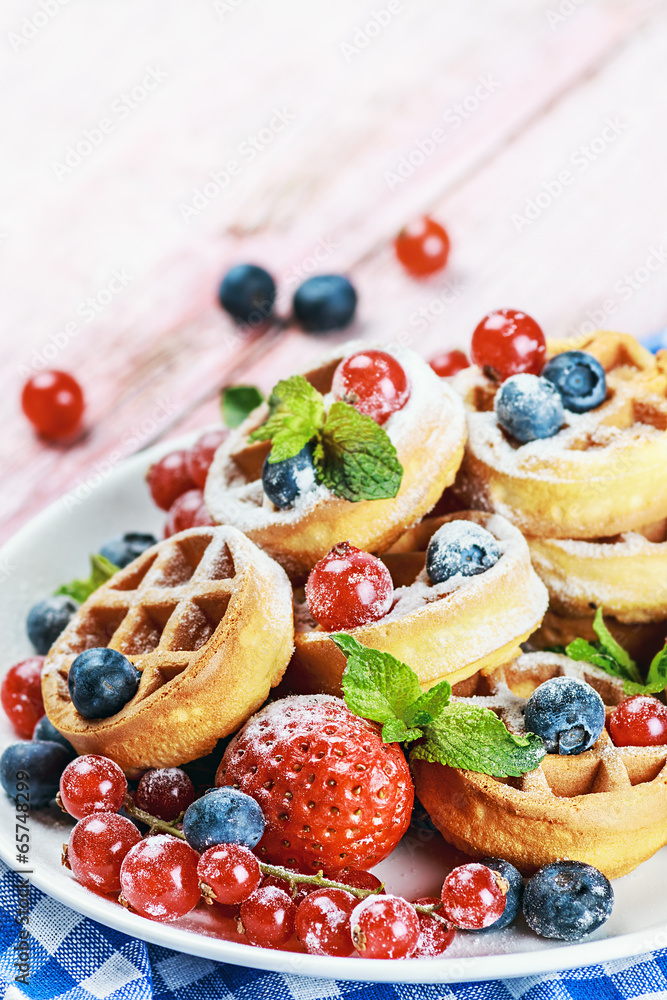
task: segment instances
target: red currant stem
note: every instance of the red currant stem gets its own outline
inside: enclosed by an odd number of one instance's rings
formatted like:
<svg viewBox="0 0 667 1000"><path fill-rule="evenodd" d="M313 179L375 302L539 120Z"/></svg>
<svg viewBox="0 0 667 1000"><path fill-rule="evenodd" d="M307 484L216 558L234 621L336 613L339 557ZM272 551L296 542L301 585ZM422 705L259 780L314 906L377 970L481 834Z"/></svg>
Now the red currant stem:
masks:
<svg viewBox="0 0 667 1000"><path fill-rule="evenodd" d="M184 840L186 839L182 829L176 825L181 822L184 813L181 813L174 821L166 821L154 816L137 806L128 795L125 800L123 807L126 813L133 818L137 819L149 826L149 835L158 832L167 833Z"/></svg>
<svg viewBox="0 0 667 1000"><path fill-rule="evenodd" d="M360 899L381 893L384 888L384 883L374 889L363 889L340 882L325 878L321 870L314 875L308 875L296 872L283 867L258 861L260 870L263 875L276 877L289 883L291 890L301 884L308 884L323 888L341 889ZM184 840L186 839L182 829L176 825L181 820L182 816L171 822L162 820L141 809L128 797L123 807L128 814L149 826L149 834L157 831L167 833ZM441 903L427 905L411 904L417 913L427 915L449 928L450 924L435 911L441 907ZM210 897L210 887L206 886L205 895Z"/></svg>

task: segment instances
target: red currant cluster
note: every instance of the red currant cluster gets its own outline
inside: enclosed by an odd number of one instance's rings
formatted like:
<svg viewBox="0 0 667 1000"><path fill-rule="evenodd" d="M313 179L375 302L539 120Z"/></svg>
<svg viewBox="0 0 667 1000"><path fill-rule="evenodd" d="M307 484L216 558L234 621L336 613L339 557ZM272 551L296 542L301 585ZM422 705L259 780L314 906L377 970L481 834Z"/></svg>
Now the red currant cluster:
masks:
<svg viewBox="0 0 667 1000"><path fill-rule="evenodd" d="M151 495L157 506L168 512L165 528L165 537L190 528L211 525L213 522L204 504L203 491L209 469L216 451L227 435L225 428L204 432L189 450L174 450L152 465L147 474L147 481Z"/></svg>
<svg viewBox="0 0 667 1000"><path fill-rule="evenodd" d="M100 893L119 895L119 902L147 918L173 921L189 913L200 901L221 907L225 916L234 916L239 931L251 945L274 948L285 947L294 935L308 954L348 956L356 952L367 958L435 957L450 947L456 928L479 929L495 923L504 913L508 884L501 874L482 864L470 863L453 870L444 881L441 897L424 897L412 903L399 896L386 894L378 878L366 870L342 869L328 873L306 874L261 862L250 849L237 843L215 844L200 854L186 841L180 820L195 798L194 786L185 772L177 768L150 770L143 775L134 794L129 796L126 776L111 759L87 754L69 763L60 780L59 804L78 820L65 847L63 861L81 884ZM133 818L149 825L148 835L143 837Z"/></svg>

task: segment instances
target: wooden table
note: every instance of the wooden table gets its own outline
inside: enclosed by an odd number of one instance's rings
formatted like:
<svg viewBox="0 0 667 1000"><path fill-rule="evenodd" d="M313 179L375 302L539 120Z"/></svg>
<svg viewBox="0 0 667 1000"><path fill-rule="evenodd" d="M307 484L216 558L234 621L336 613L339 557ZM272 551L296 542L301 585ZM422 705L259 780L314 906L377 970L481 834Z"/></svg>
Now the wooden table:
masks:
<svg viewBox="0 0 667 1000"><path fill-rule="evenodd" d="M667 77L665 4L637 0L391 0L361 5L350 0L306 5L289 0L133 0L5 0L2 11L0 253L4 288L0 305L1 533L5 539L51 500L106 474L124 456L167 436L217 420L219 387L237 381L258 383L264 390L326 347L333 337L307 336L290 327L241 338L215 302L219 279L234 262L255 261L278 278L283 314L298 283L313 272L348 272L361 294L358 318L351 335L407 343L428 357L448 346L465 346L477 321L492 307L507 306L528 310L553 337L603 326L645 334L664 326L667 314L667 219L664 174ZM71 447L47 446L36 438L20 411L19 396L24 379L41 367L66 369L81 381L87 398L87 434ZM447 269L429 281L411 281L393 257L391 241L400 226L425 211L442 220L451 235L453 251Z"/></svg>

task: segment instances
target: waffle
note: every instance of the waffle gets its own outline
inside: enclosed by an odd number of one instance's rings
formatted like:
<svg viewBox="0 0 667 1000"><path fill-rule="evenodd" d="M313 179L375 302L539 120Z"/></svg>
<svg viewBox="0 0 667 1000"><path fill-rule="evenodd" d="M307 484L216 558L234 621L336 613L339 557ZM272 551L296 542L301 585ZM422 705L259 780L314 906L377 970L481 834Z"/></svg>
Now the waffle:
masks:
<svg viewBox="0 0 667 1000"><path fill-rule="evenodd" d="M394 606L387 616L375 623L349 630L362 644L391 653L414 668L424 689L447 677L453 683L480 670L489 671L519 654L519 646L538 626L547 607L547 591L531 567L527 545L521 533L500 516L477 512L463 512L439 518L429 518L406 533L383 558L395 584ZM435 586L429 583L424 567L426 549L431 536L447 520L471 520L488 529L500 543L502 556L487 572L468 578L457 577ZM306 605L297 602L295 652L286 679L299 692L341 694L341 677L347 661L326 633L309 618Z"/></svg>
<svg viewBox="0 0 667 1000"><path fill-rule="evenodd" d="M233 527L193 529L177 534L149 549L97 590L80 608L48 654L43 673L44 704L49 719L80 753L99 753L112 758L130 775L147 768L175 766L210 753L219 738L236 730L264 702L271 687L280 681L293 649L292 589L282 569ZM142 672L137 694L114 717L88 721L75 710L69 695L67 677L72 662L83 650L103 646L119 650Z"/></svg>
<svg viewBox="0 0 667 1000"><path fill-rule="evenodd" d="M612 879L628 873L667 843L667 746L615 748L606 730L591 749L577 756L548 755L539 767L520 778L500 779L416 760L413 765L416 793L445 839L473 857L496 856L504 858L528 875L544 864L563 858L592 864ZM497 712L512 731L522 731L524 702L535 687L552 677L565 674L588 681L600 694L609 710L624 698L621 682L587 664L574 662L557 654L528 653L487 677L477 675L457 690L460 696L475 697L476 702Z"/></svg>
<svg viewBox="0 0 667 1000"><path fill-rule="evenodd" d="M302 496L291 510L278 510L264 494L261 479L262 465L271 447L269 442L248 443L248 436L268 418L267 404L258 407L218 451L208 475L205 492L206 506L216 522L236 525L283 566L294 580L304 579L311 568L337 543L343 539L366 551L382 552L432 508L445 487L453 482L462 458L465 439L465 420L459 396L414 352L392 345L376 345L399 359L411 382L411 395L404 408L391 415L384 427L395 446L404 471L401 487L395 499L350 502L336 497L322 485ZM348 342L303 374L322 394L329 394L335 369L343 358L370 346L363 342Z"/></svg>
<svg viewBox="0 0 667 1000"><path fill-rule="evenodd" d="M596 356L606 371L608 391L605 403L584 415L566 412L566 424L555 436L519 446L502 432L492 408L497 387L476 368L465 369L452 382L462 395L467 409L469 441L455 489L466 507L500 512L527 534L540 538L600 538L634 530L645 524L665 518L667 510L667 350L653 356L628 335L600 331L581 341L559 341L549 344L549 356L576 348Z"/></svg>

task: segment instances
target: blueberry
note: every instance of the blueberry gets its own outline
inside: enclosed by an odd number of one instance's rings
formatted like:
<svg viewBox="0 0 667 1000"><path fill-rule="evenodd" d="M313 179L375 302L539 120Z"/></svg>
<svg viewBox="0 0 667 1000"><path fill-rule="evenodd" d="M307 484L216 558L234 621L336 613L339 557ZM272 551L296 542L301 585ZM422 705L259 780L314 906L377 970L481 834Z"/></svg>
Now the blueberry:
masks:
<svg viewBox="0 0 667 1000"><path fill-rule="evenodd" d="M24 794L29 796L30 808L38 809L45 806L54 799L59 789L60 776L73 757L59 742L45 741L24 741L7 746L0 758L0 782L8 796L20 802L25 802ZM27 772L28 777L18 778L20 772ZM29 789L19 787L23 780Z"/></svg>
<svg viewBox="0 0 667 1000"><path fill-rule="evenodd" d="M599 406L606 399L606 378L604 369L596 358L583 351L571 350L558 355L548 361L542 372L542 377L551 381L561 394L563 404L566 409L578 413L586 412Z"/></svg>
<svg viewBox="0 0 667 1000"><path fill-rule="evenodd" d="M614 895L611 884L602 872L590 865L576 861L558 861L542 867L529 881L524 892L523 909L525 918L532 930L540 936L562 940L576 940L600 927L609 917L613 909Z"/></svg>
<svg viewBox="0 0 667 1000"><path fill-rule="evenodd" d="M551 437L559 431L564 422L563 402L560 394L551 381L531 374L524 373L510 376L501 386L495 398L495 411L498 422L504 429L522 443Z"/></svg>
<svg viewBox="0 0 667 1000"><path fill-rule="evenodd" d="M32 740L43 742L45 741L58 743L70 752L71 759L78 755L76 751L69 741L56 729L45 714L37 723L33 731Z"/></svg>
<svg viewBox="0 0 667 1000"><path fill-rule="evenodd" d="M354 287L348 279L341 275L319 275L308 279L296 290L293 301L294 314L304 330L312 332L324 332L345 327L351 323L356 309L357 295Z"/></svg>
<svg viewBox="0 0 667 1000"><path fill-rule="evenodd" d="M440 583L457 574L472 576L485 572L497 562L501 555L500 547L492 534L481 526L471 521L463 520L446 522L434 533L427 548L426 561L427 574L433 584Z"/></svg>
<svg viewBox="0 0 667 1000"><path fill-rule="evenodd" d="M543 739L547 752L563 755L577 755L589 749L599 738L605 723L605 709L603 700L592 686L575 678L560 676L546 681L535 690L528 700L525 710L525 723L527 731L535 733Z"/></svg>
<svg viewBox="0 0 667 1000"><path fill-rule="evenodd" d="M47 654L55 641L67 625L79 607L78 603L68 596L62 595L55 595L37 602L29 611L26 624L28 637L38 653L42 655Z"/></svg>
<svg viewBox="0 0 667 1000"><path fill-rule="evenodd" d="M494 923L482 931L499 930L512 924L521 911L524 889L523 879L519 871L510 863L501 859L492 857L483 859L480 863L499 873L508 882L509 886L506 898L506 904L504 912Z"/></svg>
<svg viewBox="0 0 667 1000"><path fill-rule="evenodd" d="M263 835L265 822L262 811L258 803L244 792L229 787L215 788L191 804L186 811L183 820L183 831L189 844L200 853L212 846L223 843L235 843L253 849Z"/></svg>
<svg viewBox="0 0 667 1000"><path fill-rule="evenodd" d="M316 485L315 470L313 462L312 445L309 443L292 458L277 462L271 464L266 458L262 471L262 481L264 490L268 498L273 502L276 507L283 509L291 507L297 497L310 490Z"/></svg>
<svg viewBox="0 0 667 1000"><path fill-rule="evenodd" d="M237 322L246 323L256 326L263 324L272 314L276 296L276 285L270 274L261 267L251 264L241 264L235 266L228 271L221 283L218 296L221 305Z"/></svg>
<svg viewBox="0 0 667 1000"><path fill-rule="evenodd" d="M141 678L141 673L129 660L116 650L102 647L88 649L77 656L71 665L68 678L69 693L75 708L86 719L108 718L121 710L135 695Z"/></svg>
<svg viewBox="0 0 667 1000"><path fill-rule="evenodd" d="M157 543L156 537L149 533L129 532L123 535L115 537L107 542L100 550L100 554L117 567L123 568L149 548Z"/></svg>

